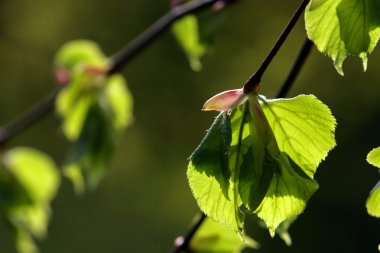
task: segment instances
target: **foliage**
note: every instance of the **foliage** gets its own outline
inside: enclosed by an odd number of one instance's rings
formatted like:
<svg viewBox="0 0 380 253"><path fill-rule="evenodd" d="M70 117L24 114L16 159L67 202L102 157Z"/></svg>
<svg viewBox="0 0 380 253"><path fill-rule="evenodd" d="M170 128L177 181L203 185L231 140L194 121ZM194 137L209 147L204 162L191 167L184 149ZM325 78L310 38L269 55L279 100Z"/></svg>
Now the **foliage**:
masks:
<svg viewBox="0 0 380 253"><path fill-rule="evenodd" d="M192 239L190 247L193 253L237 253L242 251L246 247L257 249L259 247L258 243L250 238L246 237L244 242L237 235L220 224L214 222L210 219L206 219L201 226Z"/></svg>
<svg viewBox="0 0 380 253"><path fill-rule="evenodd" d="M380 2L376 0L312 0L305 13L306 27L309 38L313 41L319 50L331 57L338 72L343 76L343 71L342 67L345 59L348 55L353 55L358 56L362 59L364 71L367 67L367 57L374 49L380 37Z"/></svg>
<svg viewBox="0 0 380 253"><path fill-rule="evenodd" d="M292 99L284 99L268 100L253 93L249 98L249 107L246 103L229 112L221 112L212 125L203 141L191 156L187 174L190 186L201 210L214 220L225 225L232 230L238 233L242 233L244 220L244 216L253 213L264 220L272 236L279 224L300 214L304 209L308 200L317 189L318 185L313 178L319 163L335 145L334 135L335 125L335 120L327 106L311 95L302 95Z"/></svg>
<svg viewBox="0 0 380 253"><path fill-rule="evenodd" d="M172 26L172 32L179 44L182 48L186 54L190 64L191 68L195 71L200 71L202 67L201 59L212 47L215 35L218 29L221 24L223 19L222 15L218 13L213 13L208 12L195 15L187 15L175 22Z"/></svg>
<svg viewBox="0 0 380 253"><path fill-rule="evenodd" d="M367 200L366 206L367 208L368 213L373 216L380 218L380 180L372 190ZM375 148L377 149L374 149L369 153L367 157L367 161L371 164L379 168L380 168L380 148Z"/></svg>
<svg viewBox="0 0 380 253"><path fill-rule="evenodd" d="M33 241L33 238L41 239L45 237L47 227L50 217L50 201L54 198L60 182L60 178L57 167L50 157L39 151L30 148L22 147L18 147L8 151L1 156L2 165L0 169L0 211L4 216L15 236L16 244L17 248L20 253L33 253L38 251Z"/></svg>
<svg viewBox="0 0 380 253"><path fill-rule="evenodd" d="M309 200L319 188L315 176L318 166L335 146L335 133L336 121L329 108L313 95L301 95L288 99L268 99L259 93L259 84L255 83L253 89L244 88L222 92L207 101L203 109L220 111L201 143L191 155L187 172L188 182L199 207L208 217L196 232L190 243L191 252L207 253L218 252L228 253L239 252L245 247L257 248L258 244L246 235L244 228L246 218L251 215L257 217L272 237L277 233L289 246L292 242L287 229L305 209ZM68 42L58 52L54 60L55 76L61 89L55 103L57 113L62 121L62 132L71 145L64 167L64 174L71 179L77 192L95 189L106 174L114 149L124 130L133 120L132 112L133 102L124 77L119 74L113 74L112 63L94 42L84 40ZM0 175L0 211L15 236L16 246L20 253L38 252L33 239L41 239L45 236L50 215L50 203L56 194L60 181L59 170L51 158L39 151L30 148L21 147L8 150L1 154ZM339 74L343 75L343 63L349 55L360 57L366 71L368 54L372 53L380 37L380 2L376 0L312 0L306 8L305 23L307 34L321 52L325 53L332 59ZM187 56L193 70L198 71L202 68L201 59L211 48L215 34L223 17L214 11L197 14L187 14L172 24L172 32ZM366 205L369 215L380 217L380 181L370 193ZM370 164L380 168L380 147L369 152L367 159Z"/></svg>
<svg viewBox="0 0 380 253"><path fill-rule="evenodd" d="M68 43L61 48L57 54L55 64L58 72L67 75L65 86L58 96L56 105L57 111L63 119L62 128L67 139L73 143L65 167L65 173L73 182L78 192L83 192L85 188L94 189L105 174L116 143L126 126L132 122L132 98L126 86L125 78L118 74L107 76L107 60L96 45L89 41L74 41Z"/></svg>

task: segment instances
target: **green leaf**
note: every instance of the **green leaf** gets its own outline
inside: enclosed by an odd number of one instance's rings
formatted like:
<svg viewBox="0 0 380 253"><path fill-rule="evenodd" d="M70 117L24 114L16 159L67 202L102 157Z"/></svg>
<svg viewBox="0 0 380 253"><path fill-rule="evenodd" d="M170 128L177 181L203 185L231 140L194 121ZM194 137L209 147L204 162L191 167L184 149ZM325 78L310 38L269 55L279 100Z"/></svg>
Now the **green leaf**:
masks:
<svg viewBox="0 0 380 253"><path fill-rule="evenodd" d="M57 97L56 106L57 112L63 118L62 128L65 135L72 144L65 167L65 175L73 181L76 191L80 193L87 189L91 190L95 188L104 176L106 172L115 146L123 131L132 121L132 97L128 91L125 79L119 74L108 76L106 69L107 60L96 44L88 41L76 41L66 44L56 55L56 67L64 69L69 77L69 81Z"/></svg>
<svg viewBox="0 0 380 253"><path fill-rule="evenodd" d="M40 239L45 236L47 227L50 217L50 203L57 191L60 181L59 170L51 159L46 155L36 150L30 148L20 147L7 152L1 157L5 168L0 171L0 179L1 188L6 190L0 193L2 201L0 206L1 210L9 224L15 233L17 247L19 252L24 253L38 252L33 240L34 237Z"/></svg>
<svg viewBox="0 0 380 253"><path fill-rule="evenodd" d="M315 192L318 188L318 184L309 178L294 164L290 165L290 161L286 161L286 156L283 156L283 162L278 163L269 187L264 198L261 203L254 212L265 222L273 238L277 226L288 219L293 218L302 213L306 206L306 204L309 199Z"/></svg>
<svg viewBox="0 0 380 253"><path fill-rule="evenodd" d="M86 189L91 191L95 189L101 180L105 175L109 163L112 156L119 133L113 128L112 123L108 119L102 110L98 106L94 106L88 113L84 127L79 139L74 142L69 152L64 172L72 181L77 192L78 193L83 193Z"/></svg>
<svg viewBox="0 0 380 253"><path fill-rule="evenodd" d="M228 150L231 143L231 128L229 116L225 113L221 113L215 120L204 139L191 156L187 174L191 190L197 201L199 206L203 212L213 219L225 225L234 231L239 232L242 228L242 214L235 211L239 206L239 200L234 198L234 186L232 181L231 183L229 165Z"/></svg>
<svg viewBox="0 0 380 253"><path fill-rule="evenodd" d="M358 56L362 59L364 70L367 68L367 55L371 53L375 47L380 37L380 2L376 0L313 0L307 8L305 13L306 29L309 37L315 44L320 51L331 57L338 72L343 75L342 65L345 59L348 55Z"/></svg>
<svg viewBox="0 0 380 253"><path fill-rule="evenodd" d="M63 67L71 71L78 68L84 66L81 64L94 66L99 67L104 67L106 62L106 58L97 44L91 41L87 40L75 40L67 43L61 47L55 57L54 61L55 65L59 67Z"/></svg>
<svg viewBox="0 0 380 253"><path fill-rule="evenodd" d="M366 205L367 210L369 214L375 217L380 217L380 180L372 190L367 200ZM367 156L367 161L372 165L378 168L380 168L380 147L373 149Z"/></svg>
<svg viewBox="0 0 380 253"><path fill-rule="evenodd" d="M235 233L230 230L226 229L223 225L217 223L209 219L206 219L196 233L191 241L190 245L190 249L195 253L236 253L241 252L244 248L248 247L256 249L259 247L258 243L248 237L245 237L245 241L242 241Z"/></svg>
<svg viewBox="0 0 380 253"><path fill-rule="evenodd" d="M369 163L374 166L378 168L380 168L380 147L376 148L370 151L368 155L367 154L367 159L368 163Z"/></svg>
<svg viewBox="0 0 380 253"><path fill-rule="evenodd" d="M201 59L213 45L215 35L222 22L223 16L219 13L204 12L196 15L187 15L176 21L172 26L172 31L177 41L180 45L186 54L188 58L191 68L195 71L200 71L202 67Z"/></svg>
<svg viewBox="0 0 380 253"><path fill-rule="evenodd" d="M276 234L278 234L288 247L292 245L292 239L288 231L290 227L295 221L298 218L296 217L286 220L279 225L276 230Z"/></svg>
<svg viewBox="0 0 380 253"><path fill-rule="evenodd" d="M318 188L318 184L313 178L319 163L335 145L334 132L336 123L328 107L313 96L302 95L292 99L269 100L254 94L249 94L249 107L245 104L230 112L221 113L216 119L203 141L190 158L190 163L188 169L188 179L193 193L201 210L214 220L241 234L245 215L254 213L264 221L272 236L277 228L281 223L297 216L304 210L309 199Z"/></svg>
<svg viewBox="0 0 380 253"><path fill-rule="evenodd" d="M182 47L186 54L189 60L191 68L195 71L201 71L202 65L200 59L206 52L206 47L200 42L199 33L199 26L197 17L193 15L188 15L175 22L172 26L172 30L178 42Z"/></svg>
<svg viewBox="0 0 380 253"><path fill-rule="evenodd" d="M366 207L369 214L375 217L376 217L380 218L380 180L375 187L374 187L369 196L366 203Z"/></svg>
<svg viewBox="0 0 380 253"><path fill-rule="evenodd" d="M336 144L334 134L336 125L336 121L331 113L330 109L313 95L301 95L290 99L281 99L265 100L261 105L275 136L280 151L287 154L310 178L313 178L319 164L327 155L330 150L334 148Z"/></svg>

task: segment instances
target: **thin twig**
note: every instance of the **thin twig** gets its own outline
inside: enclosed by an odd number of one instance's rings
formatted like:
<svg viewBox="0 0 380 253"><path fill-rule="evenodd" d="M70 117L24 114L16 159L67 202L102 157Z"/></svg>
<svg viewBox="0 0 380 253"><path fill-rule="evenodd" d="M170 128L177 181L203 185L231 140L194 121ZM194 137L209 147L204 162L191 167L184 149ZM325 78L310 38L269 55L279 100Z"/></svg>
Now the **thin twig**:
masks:
<svg viewBox="0 0 380 253"><path fill-rule="evenodd" d="M289 73L287 78L281 87L281 88L277 95L277 98L281 98L286 96L288 93L298 75L306 60L310 53L313 46L313 44L307 37L297 57L296 61L295 61L291 70Z"/></svg>
<svg viewBox="0 0 380 253"><path fill-rule="evenodd" d="M5 126L0 129L0 146L3 146L5 142L9 140L20 132L34 123L39 119L51 112L54 107L55 100L58 93L60 89L59 88L53 92L33 106L33 107L26 111L17 118L13 120Z"/></svg>
<svg viewBox="0 0 380 253"><path fill-rule="evenodd" d="M267 68L277 54L279 50L294 27L297 21L303 12L310 0L303 0L299 6L291 19L280 36L271 50L260 66L257 70L248 80L245 84L244 87L244 93L248 93L255 89L255 87L259 84L260 84L262 76L263 76Z"/></svg>
<svg viewBox="0 0 380 253"><path fill-rule="evenodd" d="M175 247L172 252L173 253L188 252L189 250L189 245L191 241L195 234L206 219L206 215L203 213L201 213L198 218L189 229L186 235L178 237L175 241Z"/></svg>

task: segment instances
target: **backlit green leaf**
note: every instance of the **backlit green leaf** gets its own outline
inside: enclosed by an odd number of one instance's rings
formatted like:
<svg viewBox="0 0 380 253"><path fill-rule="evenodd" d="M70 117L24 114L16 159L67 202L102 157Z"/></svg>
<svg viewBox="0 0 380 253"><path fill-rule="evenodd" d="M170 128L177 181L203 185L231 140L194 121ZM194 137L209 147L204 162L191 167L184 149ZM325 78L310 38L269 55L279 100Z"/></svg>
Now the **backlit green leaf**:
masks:
<svg viewBox="0 0 380 253"><path fill-rule="evenodd" d="M82 192L86 189L94 189L105 175L115 146L123 131L132 121L132 97L128 91L125 79L119 74L108 76L106 69L107 59L96 45L89 41L75 41L69 43L61 48L56 57L55 65L69 77L67 82L57 98L56 105L57 112L63 118L62 128L65 135L72 144L65 167L65 173L73 182L77 192Z"/></svg>
<svg viewBox="0 0 380 253"><path fill-rule="evenodd" d="M224 227L224 226L209 219L206 219L196 233L191 241L190 246L192 252L197 253L237 253L241 252L244 248L248 247L257 249L259 244L250 238L246 237L244 242L233 232Z"/></svg>
<svg viewBox="0 0 380 253"><path fill-rule="evenodd" d="M305 12L306 27L309 38L313 41L319 50L331 57L338 72L343 75L342 65L345 58L349 55L359 56L362 59L364 70L366 70L367 64L367 55L371 53L376 45L380 37L380 2L377 0L312 0Z"/></svg>
<svg viewBox="0 0 380 253"><path fill-rule="evenodd" d="M380 180L372 190L367 200L366 205L367 210L369 214L376 217L380 217ZM367 161L374 166L375 166L380 169L380 147L374 149L369 153L367 157Z"/></svg>
<svg viewBox="0 0 380 253"><path fill-rule="evenodd" d="M367 200L366 205L367 210L369 214L376 217L380 217L380 180L371 192Z"/></svg>
<svg viewBox="0 0 380 253"><path fill-rule="evenodd" d="M320 162L335 145L334 133L336 122L327 106L313 96L302 95L292 99L267 100L254 94L249 94L249 102L232 111L221 113L217 118L202 142L190 158L190 163L188 169L188 175L190 186L200 208L210 217L214 220L241 234L245 215L254 213L264 221L272 236L280 224L299 215L305 208L308 200L318 188L318 183L312 179ZM287 243L291 243L286 230L283 234Z"/></svg>
<svg viewBox="0 0 380 253"><path fill-rule="evenodd" d="M180 45L183 49L187 56L191 67L195 71L200 71L202 67L201 59L207 52L212 47L215 35L218 29L222 22L223 16L219 13L204 12L196 15L187 15L175 22L172 26L172 31L175 37Z"/></svg>
<svg viewBox="0 0 380 253"><path fill-rule="evenodd" d="M280 151L286 153L309 177L313 178L319 163L326 157L328 153L336 144L334 136L336 121L331 113L330 109L313 95L301 95L290 99L280 99L266 100L262 104L263 110L274 133Z"/></svg>
<svg viewBox="0 0 380 253"><path fill-rule="evenodd" d="M215 120L213 124L199 146L190 157L190 162L188 168L187 174L191 190L197 200L199 206L203 212L213 219L225 225L235 232L241 231L242 227L242 215L236 211L240 204L238 199L234 199L234 192L233 183L230 178L230 174L228 153L228 149L231 143L231 129L229 116L225 113L221 113Z"/></svg>
<svg viewBox="0 0 380 253"><path fill-rule="evenodd" d="M206 47L201 43L199 35L199 26L197 17L193 15L188 15L173 23L172 30L177 40L182 47L186 54L189 60L191 68L195 71L201 70L202 66L200 59L206 52Z"/></svg>
<svg viewBox="0 0 380 253"><path fill-rule="evenodd" d="M374 166L378 168L380 168L380 147L379 147L377 148L376 148L372 150L368 153L367 158L368 163L369 163Z"/></svg>
<svg viewBox="0 0 380 253"><path fill-rule="evenodd" d="M28 253L37 252L37 249L33 242L33 238L41 239L45 236L47 227L50 217L50 203L57 191L60 181L59 170L51 159L44 154L36 150L29 148L23 148L19 147L7 152L2 156L2 159L5 169L0 171L0 179L1 188L6 190L0 193L2 201L0 207L1 211L5 216L15 235L17 248L20 253Z"/></svg>
<svg viewBox="0 0 380 253"><path fill-rule="evenodd" d="M97 44L91 41L87 40L76 40L74 41L70 41L60 48L56 56L54 61L55 65L60 67L64 67L71 71L79 67L84 66L81 64L94 66L99 67L104 67L106 62L106 58Z"/></svg>

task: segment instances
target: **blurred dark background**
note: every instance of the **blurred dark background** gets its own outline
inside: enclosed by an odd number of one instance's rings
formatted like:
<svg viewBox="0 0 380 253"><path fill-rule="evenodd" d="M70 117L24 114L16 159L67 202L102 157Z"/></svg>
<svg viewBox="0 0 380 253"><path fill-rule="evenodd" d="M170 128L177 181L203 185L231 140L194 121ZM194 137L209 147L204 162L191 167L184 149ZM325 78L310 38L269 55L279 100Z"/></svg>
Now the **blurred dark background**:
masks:
<svg viewBox="0 0 380 253"><path fill-rule="evenodd" d="M228 89L239 88L260 63L273 44L300 1L256 0L241 1L225 11L225 21L216 40L213 53L205 57L203 70L198 73L192 72L184 55L168 31L123 69L135 101L135 124L127 130L115 154L109 174L96 192L80 198L74 194L71 183L65 180L53 204L53 216L47 239L40 243L41 253L124 252L170 252L174 238L185 231L198 209L188 187L185 173L188 157L201 140L216 114L200 110L204 101L216 93ZM313 94L329 105L338 121L336 134L338 145L321 165L316 176L321 188L310 201L306 210L290 229L293 239L293 246L289 248L278 238L271 239L268 232L260 228L249 229L261 244L260 252L377 252L377 246L380 242L380 220L367 216L365 202L369 192L380 177L376 169L366 163L365 156L371 149L380 145L380 48L370 56L368 70L364 74L359 58L349 58L344 65L345 77L338 76L331 60L314 49L290 94ZM83 38L96 41L108 55L113 54L169 9L169 0L144 1L112 0L65 0L0 0L0 124L6 123L56 88L52 77L52 61L55 53L62 44L73 39ZM60 131L56 115L51 114L20 134L11 142L9 146L24 145L39 148L49 153L59 162L63 161L68 145ZM304 24L301 20L263 79L261 92L268 97L275 96L305 38ZM9 232L4 224L0 222L0 252L14 252Z"/></svg>

